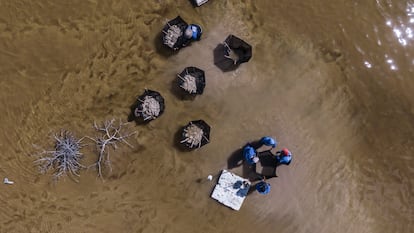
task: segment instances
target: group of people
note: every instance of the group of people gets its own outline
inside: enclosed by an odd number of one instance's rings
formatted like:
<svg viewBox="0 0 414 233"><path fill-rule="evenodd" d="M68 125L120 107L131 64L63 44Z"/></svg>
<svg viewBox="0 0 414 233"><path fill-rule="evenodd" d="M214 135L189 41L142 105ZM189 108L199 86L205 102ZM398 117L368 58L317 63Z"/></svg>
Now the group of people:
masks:
<svg viewBox="0 0 414 233"><path fill-rule="evenodd" d="M267 136L261 138L257 146L253 146L252 144L247 144L243 149L243 157L245 162L249 165L254 165L260 161L261 153L262 155L265 151L268 156L269 152L274 159L274 164L272 164L275 168L280 165L290 165L292 158L292 154L287 148L283 148L274 153L271 150L277 147L277 142L274 138ZM256 190L261 194L266 194L270 192L271 185L266 182L266 176L262 175L260 181L255 186ZM258 151L264 147L267 147L268 149L264 151Z"/></svg>

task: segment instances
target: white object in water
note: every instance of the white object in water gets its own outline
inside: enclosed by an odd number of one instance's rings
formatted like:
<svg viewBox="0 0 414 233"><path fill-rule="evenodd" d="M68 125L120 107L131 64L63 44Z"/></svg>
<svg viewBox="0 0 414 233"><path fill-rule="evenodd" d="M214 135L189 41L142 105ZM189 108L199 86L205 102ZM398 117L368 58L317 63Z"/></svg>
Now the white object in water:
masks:
<svg viewBox="0 0 414 233"><path fill-rule="evenodd" d="M14 182L10 180L6 177L5 179L4 177L4 184L10 184L8 185L14 184Z"/></svg>
<svg viewBox="0 0 414 233"><path fill-rule="evenodd" d="M187 39L191 39L192 37L193 32L191 28L192 27L188 27L185 31L184 34Z"/></svg>
<svg viewBox="0 0 414 233"><path fill-rule="evenodd" d="M211 197L224 205L229 207L235 210L239 210L243 202L246 197L251 184L248 180L234 174L224 169L221 174L217 184L212 192Z"/></svg>
<svg viewBox="0 0 414 233"><path fill-rule="evenodd" d="M213 177L212 175L208 175L207 179L210 181L214 178Z"/></svg>
<svg viewBox="0 0 414 233"><path fill-rule="evenodd" d="M171 48L174 48L174 46L178 39L183 33L183 32L177 25L174 25L170 26L167 32L163 31L165 33L164 42L165 44Z"/></svg>
<svg viewBox="0 0 414 233"><path fill-rule="evenodd" d="M195 4L198 6L200 6L205 3L209 1L207 0L194 0Z"/></svg>

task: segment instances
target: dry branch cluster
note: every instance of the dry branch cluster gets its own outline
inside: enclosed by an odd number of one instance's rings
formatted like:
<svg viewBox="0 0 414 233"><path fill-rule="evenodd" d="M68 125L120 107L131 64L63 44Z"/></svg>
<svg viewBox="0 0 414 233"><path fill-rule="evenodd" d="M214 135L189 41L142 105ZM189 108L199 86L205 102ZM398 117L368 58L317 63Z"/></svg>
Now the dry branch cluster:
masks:
<svg viewBox="0 0 414 233"><path fill-rule="evenodd" d="M135 131L129 133L124 130L124 126L129 123L123 123L120 121L116 125L114 119L104 122L102 126L98 126L95 122L93 127L101 134L95 138L87 137L95 142L98 152L98 160L90 166L96 166L98 170L98 174L102 179L102 166L106 165L112 170L110 159L110 154L106 147L112 147L113 150L116 150L118 148L117 143L120 142L125 144L131 147L134 147L130 143L126 141L126 137L127 138L137 133Z"/></svg>
<svg viewBox="0 0 414 233"><path fill-rule="evenodd" d="M188 92L192 94L197 93L197 89L196 78L194 76L187 74L183 77L182 77L179 75L178 75L181 80L183 80L183 84L179 86Z"/></svg>
<svg viewBox="0 0 414 233"><path fill-rule="evenodd" d="M201 143L203 138L204 133L202 129L196 125L195 124L191 124L191 125L184 129L184 133L185 139L180 142L183 143L188 143L190 146L190 148L193 148L194 146L201 147Z"/></svg>
<svg viewBox="0 0 414 233"><path fill-rule="evenodd" d="M174 25L170 26L167 32L163 32L166 34L165 39L166 40L165 43L167 43L168 46L172 48L177 41L180 36L182 36L183 32L177 25Z"/></svg>
<svg viewBox="0 0 414 233"><path fill-rule="evenodd" d="M140 112L136 113L135 114L136 116L139 115L138 113L141 113L144 119L144 121L157 118L160 115L161 109L160 103L153 97L151 96L146 96L145 95L144 100L139 99L139 100L142 104L142 111L137 110L135 110Z"/></svg>
<svg viewBox="0 0 414 233"><path fill-rule="evenodd" d="M86 167L79 163L83 156L80 150L82 147L82 139L76 139L70 132L66 131L61 131L60 134L54 135L55 142L55 146L54 150L48 151L44 151L40 153L41 157L34 162L39 165L40 173L46 173L50 169L54 169L54 173L53 177L57 179L64 175L68 175L72 177L79 177L79 169Z"/></svg>
<svg viewBox="0 0 414 233"><path fill-rule="evenodd" d="M38 154L40 158L34 162L39 166L41 173L45 173L53 169L53 177L57 179L65 175L70 177L77 181L76 177L79 177L79 173L80 169L94 166L97 168L99 177L103 178L102 171L104 164L111 168L110 154L108 148L112 146L113 150L118 148L117 143L121 142L131 147L133 146L125 139L137 133L135 132L128 132L125 126L129 123L117 122L113 119L104 122L101 126L94 123L94 128L99 132L98 136L94 137L87 136L78 140L69 131L63 131L58 135L54 135L55 142L55 146L54 150L46 151L45 150ZM98 153L98 158L96 162L89 166L85 166L80 163L80 161L84 155L79 151L83 146L82 141L85 137L95 142Z"/></svg>

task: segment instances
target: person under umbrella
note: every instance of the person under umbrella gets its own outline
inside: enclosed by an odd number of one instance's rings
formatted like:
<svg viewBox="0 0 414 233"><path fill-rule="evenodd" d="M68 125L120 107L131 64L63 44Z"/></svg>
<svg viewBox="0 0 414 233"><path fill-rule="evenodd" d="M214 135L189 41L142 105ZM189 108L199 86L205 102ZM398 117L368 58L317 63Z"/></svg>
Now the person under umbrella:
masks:
<svg viewBox="0 0 414 233"><path fill-rule="evenodd" d="M179 15L177 17L169 21L164 27L162 31L163 35L162 40L163 38L163 44L170 48L174 50L178 50L188 45L193 41L201 39L202 31L201 26L194 24L187 24Z"/></svg>
<svg viewBox="0 0 414 233"><path fill-rule="evenodd" d="M292 153L286 148L281 149L283 150L277 151L275 156L277 161L277 165L281 164L288 165L291 163L292 157Z"/></svg>

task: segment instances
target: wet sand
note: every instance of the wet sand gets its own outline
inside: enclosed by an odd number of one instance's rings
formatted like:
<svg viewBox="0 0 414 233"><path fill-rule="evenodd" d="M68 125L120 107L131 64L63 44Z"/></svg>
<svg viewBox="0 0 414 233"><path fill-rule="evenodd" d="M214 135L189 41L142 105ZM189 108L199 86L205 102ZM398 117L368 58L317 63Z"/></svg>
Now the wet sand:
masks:
<svg viewBox="0 0 414 233"><path fill-rule="evenodd" d="M391 43L385 48L373 46L353 26L361 20L355 16L345 23L339 20L362 11L363 29L369 29L383 19L376 5L356 5L326 1L314 1L307 3L296 1L263 2L243 1L232 3L213 0L199 8L192 8L188 1L123 1L108 3L89 1L74 1L65 4L54 1L5 3L1 10L0 71L0 105L3 112L0 127L0 174L16 182L13 186L1 185L1 232L248 232L261 231L284 232L411 232L413 228L413 136L411 87L414 83L406 78L411 70L402 66L394 74L384 64L368 70L363 67L363 59L381 56L383 51L397 48ZM146 125L131 124L130 129L139 133L128 140L134 145L133 149L123 146L112 154L112 172L105 170L104 181L100 180L93 169L82 171L79 184L65 178L54 185L49 175L40 175L33 164L36 145L49 150L53 145L51 135L63 128L74 132L77 136L94 135L93 122L114 118L126 121L136 97L147 88L159 91L166 100L166 110L160 118ZM294 154L292 165L277 168L278 177L269 180L273 188L269 195L261 196L255 193L249 195L239 212L232 211L208 197L215 183L207 181L206 176L228 168L228 159L247 142L257 139L264 135L274 136L282 147L288 147ZM157 35L166 21L180 14L187 22L202 24L204 33L202 40L169 57L158 45ZM213 63L213 50L230 32L253 44L253 58L235 71L223 73ZM177 148L175 136L180 127L196 119L204 119L212 127L210 143L195 151L185 152ZM192 100L184 100L175 93L173 86L176 75L188 66L195 66L205 70L207 84L203 94ZM86 164L97 158L92 145L84 150ZM387 73L405 78L385 78ZM242 167L231 169L242 176ZM361 54L355 47L361 47L366 54ZM403 61L408 56L401 56L395 61Z"/></svg>

